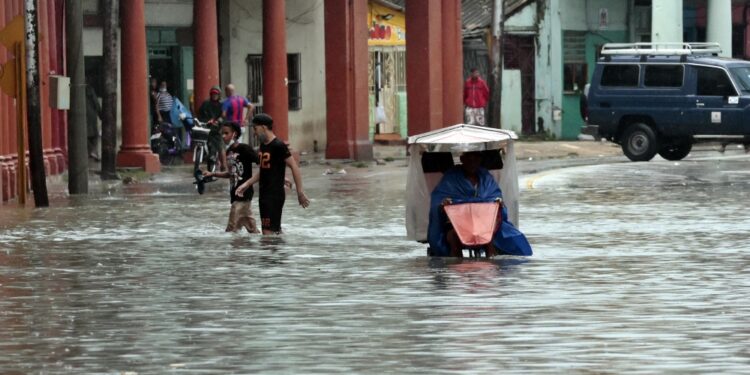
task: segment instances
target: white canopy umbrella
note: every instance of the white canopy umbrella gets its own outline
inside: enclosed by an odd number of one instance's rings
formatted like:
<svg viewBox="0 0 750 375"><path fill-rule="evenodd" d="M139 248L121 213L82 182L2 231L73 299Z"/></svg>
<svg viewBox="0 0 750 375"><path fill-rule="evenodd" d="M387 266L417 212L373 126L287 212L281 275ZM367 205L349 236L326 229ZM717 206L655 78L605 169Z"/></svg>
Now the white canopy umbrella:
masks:
<svg viewBox="0 0 750 375"><path fill-rule="evenodd" d="M513 131L463 124L448 127L408 137L409 168L406 190L406 219L407 235L409 239L423 242L427 240L427 229L429 222L430 195L443 173L425 173L422 166L422 157L425 153L436 152L450 152L455 155L469 151L475 151L498 150L502 158L504 168L490 171L503 192L503 201L508 210L509 220L518 228L518 202L519 190L515 156L513 143L518 137Z"/></svg>
<svg viewBox="0 0 750 375"><path fill-rule="evenodd" d="M448 151L452 152L477 151L496 149L502 149L504 145L518 138L514 131L463 124L458 124L452 126L409 137L408 142L409 145L416 144L426 145L431 152Z"/></svg>

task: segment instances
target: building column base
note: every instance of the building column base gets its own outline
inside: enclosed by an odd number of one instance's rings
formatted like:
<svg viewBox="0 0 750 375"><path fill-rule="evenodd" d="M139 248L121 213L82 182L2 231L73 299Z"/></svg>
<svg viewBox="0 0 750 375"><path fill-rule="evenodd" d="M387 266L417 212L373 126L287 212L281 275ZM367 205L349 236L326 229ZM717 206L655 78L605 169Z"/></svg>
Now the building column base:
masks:
<svg viewBox="0 0 750 375"><path fill-rule="evenodd" d="M0 200L3 202L7 201L11 198L10 183L10 166L4 159L0 159Z"/></svg>
<svg viewBox="0 0 750 375"><path fill-rule="evenodd" d="M373 144L368 140L352 141L346 140L341 140L337 141L329 141L329 142L326 148L326 159L351 159L360 161L373 160Z"/></svg>
<svg viewBox="0 0 750 375"><path fill-rule="evenodd" d="M158 155L154 154L148 147L144 146L144 147L121 149L117 156L116 163L117 167L136 168L141 168L148 173L157 173L161 171Z"/></svg>
<svg viewBox="0 0 750 375"><path fill-rule="evenodd" d="M17 197L17 166L11 163L8 163L3 166L2 175L3 173L2 190L2 200L7 201L11 200Z"/></svg>
<svg viewBox="0 0 750 375"><path fill-rule="evenodd" d="M67 162L67 158L65 154L61 148L55 148L54 151L57 160L57 164L59 168L60 168L59 173L61 173L67 170L68 163Z"/></svg>
<svg viewBox="0 0 750 375"><path fill-rule="evenodd" d="M52 149L45 149L43 155L44 153L43 160L44 158L45 176L58 175L60 171L57 161L57 157Z"/></svg>

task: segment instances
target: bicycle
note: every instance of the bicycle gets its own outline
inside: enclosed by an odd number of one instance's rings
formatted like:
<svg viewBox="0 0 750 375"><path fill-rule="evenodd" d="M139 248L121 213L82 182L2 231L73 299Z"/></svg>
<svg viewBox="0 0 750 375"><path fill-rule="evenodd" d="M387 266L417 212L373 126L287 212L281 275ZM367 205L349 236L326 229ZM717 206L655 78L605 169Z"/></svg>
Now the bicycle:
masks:
<svg viewBox="0 0 750 375"><path fill-rule="evenodd" d="M201 165L207 156L207 171L215 172L218 153L217 151L211 156L208 145L210 130L207 123L201 122L197 119L193 119L194 126L191 130L192 142L194 145L193 153L194 173L196 188L199 194L203 194L205 190L205 183L213 180L206 180L203 176L203 172L201 169Z"/></svg>

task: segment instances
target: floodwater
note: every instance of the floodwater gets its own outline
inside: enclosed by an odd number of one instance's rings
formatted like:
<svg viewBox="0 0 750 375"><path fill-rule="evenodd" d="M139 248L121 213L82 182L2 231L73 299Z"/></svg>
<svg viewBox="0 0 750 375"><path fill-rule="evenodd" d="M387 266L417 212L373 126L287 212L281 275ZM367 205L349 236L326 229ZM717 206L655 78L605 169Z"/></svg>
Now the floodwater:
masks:
<svg viewBox="0 0 750 375"><path fill-rule="evenodd" d="M406 168L394 166L349 171L346 175L322 175L317 167L303 169L311 207L303 211L290 194L283 218L285 233L281 238L223 233L229 204L222 182L215 183L203 197L191 190L189 178L167 173L154 182L99 188L89 199L53 196L51 209L22 211L9 204L0 209L0 373L96 373L113 374L204 373L209 374L302 373L494 374L499 373L750 373L750 247L748 243L750 187L748 159L611 164L549 171L522 177L521 226L535 248L531 258L499 257L491 261L430 259L425 256L425 246L405 240L403 192Z"/></svg>

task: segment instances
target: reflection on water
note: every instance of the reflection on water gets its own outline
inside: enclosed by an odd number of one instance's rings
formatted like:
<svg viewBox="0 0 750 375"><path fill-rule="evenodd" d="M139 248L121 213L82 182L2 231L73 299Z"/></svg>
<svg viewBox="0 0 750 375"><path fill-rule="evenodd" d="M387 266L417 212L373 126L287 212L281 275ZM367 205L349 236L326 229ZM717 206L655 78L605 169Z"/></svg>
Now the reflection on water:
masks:
<svg viewBox="0 0 750 375"><path fill-rule="evenodd" d="M404 240L403 169L352 171L346 175L325 176L306 169L305 182L313 205L303 211L289 195L283 220L286 234L278 238L223 233L228 207L224 185L210 186L207 195L195 195L186 179L112 189L87 199L58 199L49 210L19 210L7 205L0 210L0 368L3 372L98 373L187 371L197 373L571 373L679 372L686 373L746 372L750 367L750 282L745 203L750 197L750 185L732 173L693 171L695 166L652 163L648 172L639 164L579 168L547 176L522 195L522 227L535 247L535 257L486 260L427 259L424 246Z"/></svg>

